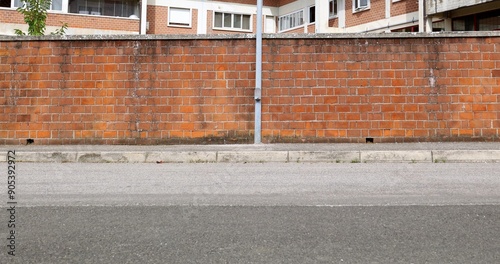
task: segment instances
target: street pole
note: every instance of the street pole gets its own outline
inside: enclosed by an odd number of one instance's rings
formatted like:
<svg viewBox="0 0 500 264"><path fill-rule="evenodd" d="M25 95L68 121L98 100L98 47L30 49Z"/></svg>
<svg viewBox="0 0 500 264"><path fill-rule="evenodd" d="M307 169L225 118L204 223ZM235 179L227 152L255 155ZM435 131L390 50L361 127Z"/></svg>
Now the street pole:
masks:
<svg viewBox="0 0 500 264"><path fill-rule="evenodd" d="M262 110L261 101L262 77L262 27L262 10L263 0L257 0L257 14L256 45L256 71L255 90L254 94L255 106L255 117L254 140L254 144L261 144L261 108Z"/></svg>

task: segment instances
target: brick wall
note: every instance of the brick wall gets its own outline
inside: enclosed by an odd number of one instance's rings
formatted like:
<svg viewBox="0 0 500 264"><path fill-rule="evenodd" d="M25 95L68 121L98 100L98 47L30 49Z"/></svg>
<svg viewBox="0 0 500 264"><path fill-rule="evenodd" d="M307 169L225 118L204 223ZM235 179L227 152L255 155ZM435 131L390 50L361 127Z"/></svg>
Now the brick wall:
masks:
<svg viewBox="0 0 500 264"><path fill-rule="evenodd" d="M37 144L161 144L184 143L248 143L253 141L254 114L255 40L229 36L187 39L159 37L151 40L139 36L130 40L119 39L47 40L36 41L0 40L0 144L24 144L29 137ZM477 32L474 37L457 37L453 34L423 37L410 36L395 38L376 35L334 35L330 38L288 37L264 39L263 62L262 136L264 142L363 142L369 137L378 142L436 141L441 140L500 140L500 34L481 35Z"/></svg>

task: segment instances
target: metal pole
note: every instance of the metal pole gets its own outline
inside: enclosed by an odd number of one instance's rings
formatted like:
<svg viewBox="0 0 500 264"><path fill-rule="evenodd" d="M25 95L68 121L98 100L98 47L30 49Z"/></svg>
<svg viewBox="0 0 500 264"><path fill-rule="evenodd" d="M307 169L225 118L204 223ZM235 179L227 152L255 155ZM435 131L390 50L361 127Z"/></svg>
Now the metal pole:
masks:
<svg viewBox="0 0 500 264"><path fill-rule="evenodd" d="M255 91L254 95L255 105L255 117L254 140L254 144L261 144L261 108L262 110L261 101L262 77L262 30L263 26L262 19L262 10L263 0L257 0L257 15L256 44L256 70Z"/></svg>

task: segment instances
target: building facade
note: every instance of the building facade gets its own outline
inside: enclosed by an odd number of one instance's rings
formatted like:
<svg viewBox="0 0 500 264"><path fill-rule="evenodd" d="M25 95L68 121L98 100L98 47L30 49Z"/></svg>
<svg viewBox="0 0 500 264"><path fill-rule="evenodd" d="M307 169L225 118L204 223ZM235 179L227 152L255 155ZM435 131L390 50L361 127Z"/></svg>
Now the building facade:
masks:
<svg viewBox="0 0 500 264"><path fill-rule="evenodd" d="M500 0L326 0L263 0L263 32L268 33L333 33L447 31L483 31L500 29ZM66 34L203 34L256 33L256 0L220 0L216 1L206 0L127 0L123 1L105 0L52 0L47 23L47 31L51 32L66 22L69 26ZM16 10L23 3L19 0L0 0L0 35L14 35L14 29L27 29L22 17Z"/></svg>
<svg viewBox="0 0 500 264"><path fill-rule="evenodd" d="M141 7L137 0L114 1L106 0L52 0L46 23L47 26L46 33L52 32L63 25L63 23L67 23L69 27L66 33L71 35L76 34L140 34L140 26ZM22 5L22 1L18 0L0 0L0 35L14 35L14 29L19 29L27 32L27 26L22 15L16 9Z"/></svg>
<svg viewBox="0 0 500 264"><path fill-rule="evenodd" d="M438 1L428 1L425 10L427 20L426 23L426 31L495 31L500 30L500 1L496 0L442 0Z"/></svg>

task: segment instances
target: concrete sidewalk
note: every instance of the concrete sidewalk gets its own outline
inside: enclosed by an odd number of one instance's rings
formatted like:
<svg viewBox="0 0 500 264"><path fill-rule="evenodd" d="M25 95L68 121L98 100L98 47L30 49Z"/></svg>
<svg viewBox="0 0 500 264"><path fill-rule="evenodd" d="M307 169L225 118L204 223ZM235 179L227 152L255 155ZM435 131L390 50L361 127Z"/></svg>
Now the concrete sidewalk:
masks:
<svg viewBox="0 0 500 264"><path fill-rule="evenodd" d="M447 142L445 143L392 143L370 144L267 144L245 145L173 145L149 146L97 145L67 145L63 146L17 145L0 147L0 161L6 162L8 150L16 151L16 162L60 162L105 163L243 163L278 162L319 162L342 163L389 162L405 162L409 163L418 162L436 163L441 162L500 162L500 142Z"/></svg>

